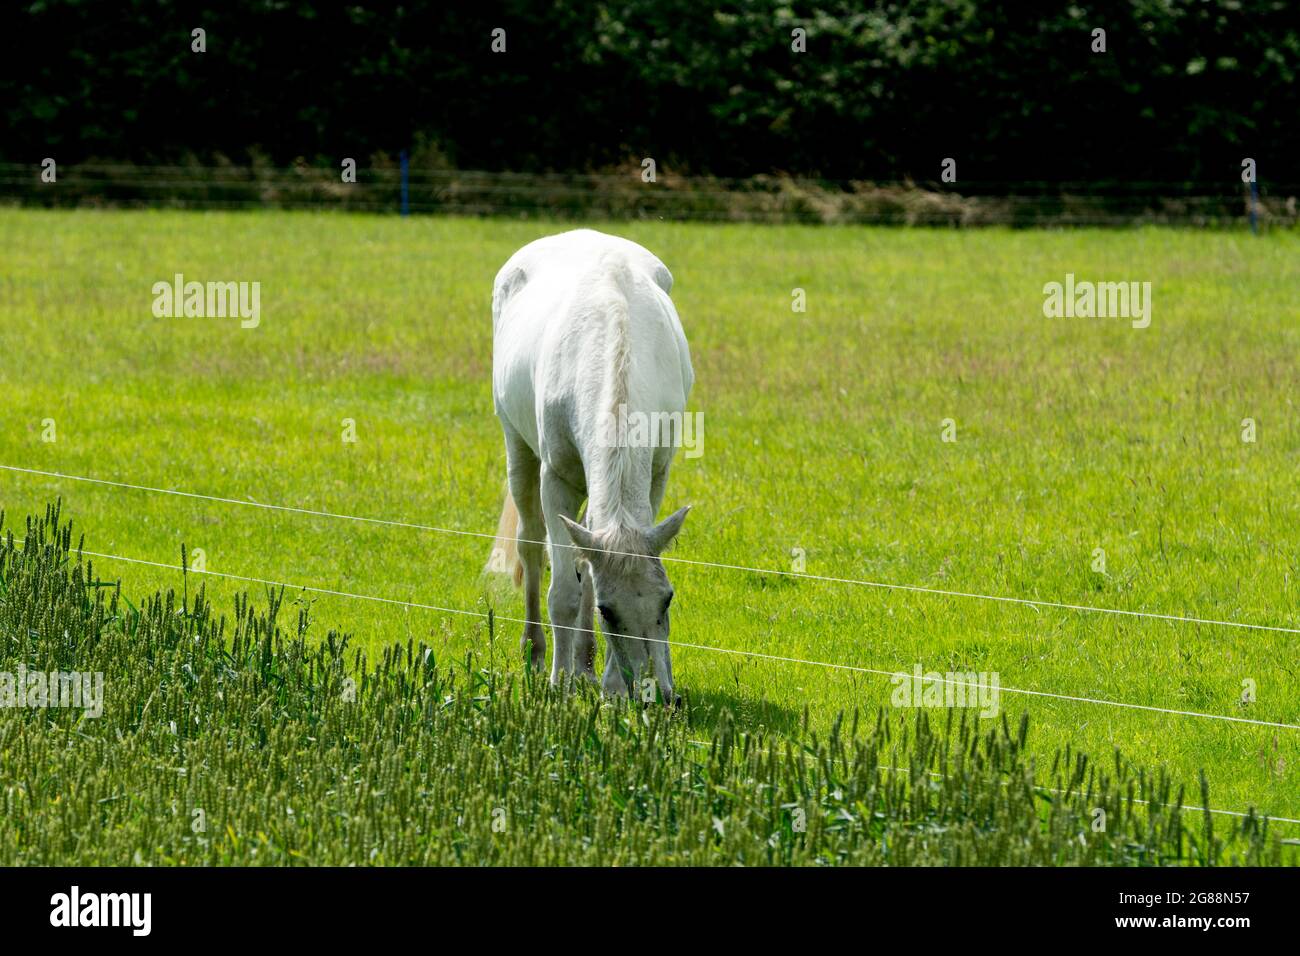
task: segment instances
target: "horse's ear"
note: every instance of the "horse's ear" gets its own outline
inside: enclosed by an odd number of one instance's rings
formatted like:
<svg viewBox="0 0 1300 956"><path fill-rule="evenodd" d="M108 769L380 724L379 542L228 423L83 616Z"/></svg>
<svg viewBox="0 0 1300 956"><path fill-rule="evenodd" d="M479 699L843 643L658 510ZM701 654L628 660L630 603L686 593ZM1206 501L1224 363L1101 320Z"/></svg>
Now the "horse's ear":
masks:
<svg viewBox="0 0 1300 956"><path fill-rule="evenodd" d="M690 509L689 505L678 510L648 531L646 535L647 543L651 552L656 555L661 554L678 534Z"/></svg>
<svg viewBox="0 0 1300 956"><path fill-rule="evenodd" d="M592 561L595 555L599 553L600 549L593 534L584 526L570 519L566 516L559 515L569 532L572 542L577 548L581 557L588 561Z"/></svg>

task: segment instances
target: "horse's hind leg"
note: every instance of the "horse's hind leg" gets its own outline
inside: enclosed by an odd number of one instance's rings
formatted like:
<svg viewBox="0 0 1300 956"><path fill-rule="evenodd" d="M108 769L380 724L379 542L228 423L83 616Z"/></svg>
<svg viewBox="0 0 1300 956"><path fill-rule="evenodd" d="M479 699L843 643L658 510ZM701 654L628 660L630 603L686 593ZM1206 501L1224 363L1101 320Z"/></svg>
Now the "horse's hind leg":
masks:
<svg viewBox="0 0 1300 956"><path fill-rule="evenodd" d="M506 442L509 487L520 517L518 529L518 553L524 568L525 624L521 647L534 672L539 672L545 667L546 641L541 621L540 590L546 530L540 495L540 462L524 440L508 426L503 424Z"/></svg>

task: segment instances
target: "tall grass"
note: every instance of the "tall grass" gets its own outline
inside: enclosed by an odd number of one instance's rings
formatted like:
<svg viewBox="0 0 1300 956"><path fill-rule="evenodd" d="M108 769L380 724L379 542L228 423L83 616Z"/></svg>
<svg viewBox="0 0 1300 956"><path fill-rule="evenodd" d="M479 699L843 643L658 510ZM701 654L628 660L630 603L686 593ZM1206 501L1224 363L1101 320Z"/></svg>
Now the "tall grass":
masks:
<svg viewBox="0 0 1300 956"><path fill-rule="evenodd" d="M151 596L137 606L77 552L70 525L54 505L0 542L0 670L102 671L105 691L102 717L67 708L0 708L0 864L506 864L793 864L1275 864L1289 852L1260 817L1222 818L1184 810L1164 774L1134 768L1117 753L1105 769L1081 754L1062 752L1040 780L1026 752L1027 720L980 731L970 720L847 716L820 735L805 725L790 739L741 732L724 716L702 740L689 715L604 701L591 691L556 692L539 679L487 669L474 657L440 662L425 645L393 646L371 661L337 633L313 637L308 608L272 591L261 610L243 596L229 615L216 613L201 587Z"/></svg>
<svg viewBox="0 0 1300 956"><path fill-rule="evenodd" d="M564 220L654 220L832 224L867 223L921 226L1119 226L1162 223L1204 227L1245 227L1251 213L1250 191L1240 183L1209 186L1196 184L1030 183L971 182L961 186L911 182L834 181L783 175L762 175L741 179L662 172L653 184L642 182L640 159L596 172L534 174L455 169L436 151L416 153L408 180L408 208L416 213ZM59 167L57 190L42 182L39 169L32 164L0 163L0 202L47 207L122 207L220 209L325 209L396 214L401 208L401 176L397 160L381 152L363 163L355 183L341 183L338 166L313 166L303 162L279 169L257 154L244 166L220 156L214 166L189 157L180 165L159 167L90 162ZM1294 185L1270 185L1254 202L1255 218L1267 228L1291 228L1298 222Z"/></svg>

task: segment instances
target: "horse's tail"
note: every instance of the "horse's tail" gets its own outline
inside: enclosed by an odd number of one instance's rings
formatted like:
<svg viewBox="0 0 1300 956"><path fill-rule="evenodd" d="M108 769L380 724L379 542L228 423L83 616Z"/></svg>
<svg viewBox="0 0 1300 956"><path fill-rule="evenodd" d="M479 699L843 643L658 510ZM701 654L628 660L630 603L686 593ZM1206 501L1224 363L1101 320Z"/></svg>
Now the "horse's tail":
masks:
<svg viewBox="0 0 1300 956"><path fill-rule="evenodd" d="M518 553L517 538L519 523L519 513L510 493L507 489L496 535L488 562L484 570L488 573L511 573L516 587L520 586L523 580L524 568Z"/></svg>

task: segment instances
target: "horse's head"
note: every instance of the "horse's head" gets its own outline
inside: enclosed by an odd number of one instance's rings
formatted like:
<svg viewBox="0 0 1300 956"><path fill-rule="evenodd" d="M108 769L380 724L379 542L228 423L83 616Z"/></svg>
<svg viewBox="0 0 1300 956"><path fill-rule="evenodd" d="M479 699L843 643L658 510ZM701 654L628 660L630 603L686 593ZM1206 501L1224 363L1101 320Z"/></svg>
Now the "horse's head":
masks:
<svg viewBox="0 0 1300 956"><path fill-rule="evenodd" d="M653 677L662 700L669 705L676 701L672 676L669 643L669 615L674 592L659 557L677 535L690 508L686 506L652 527L642 528L613 526L593 531L569 519L563 518L582 561L588 562L593 581L595 602L607 642L608 656L602 687L607 694L627 693L637 698L644 693L646 678Z"/></svg>

